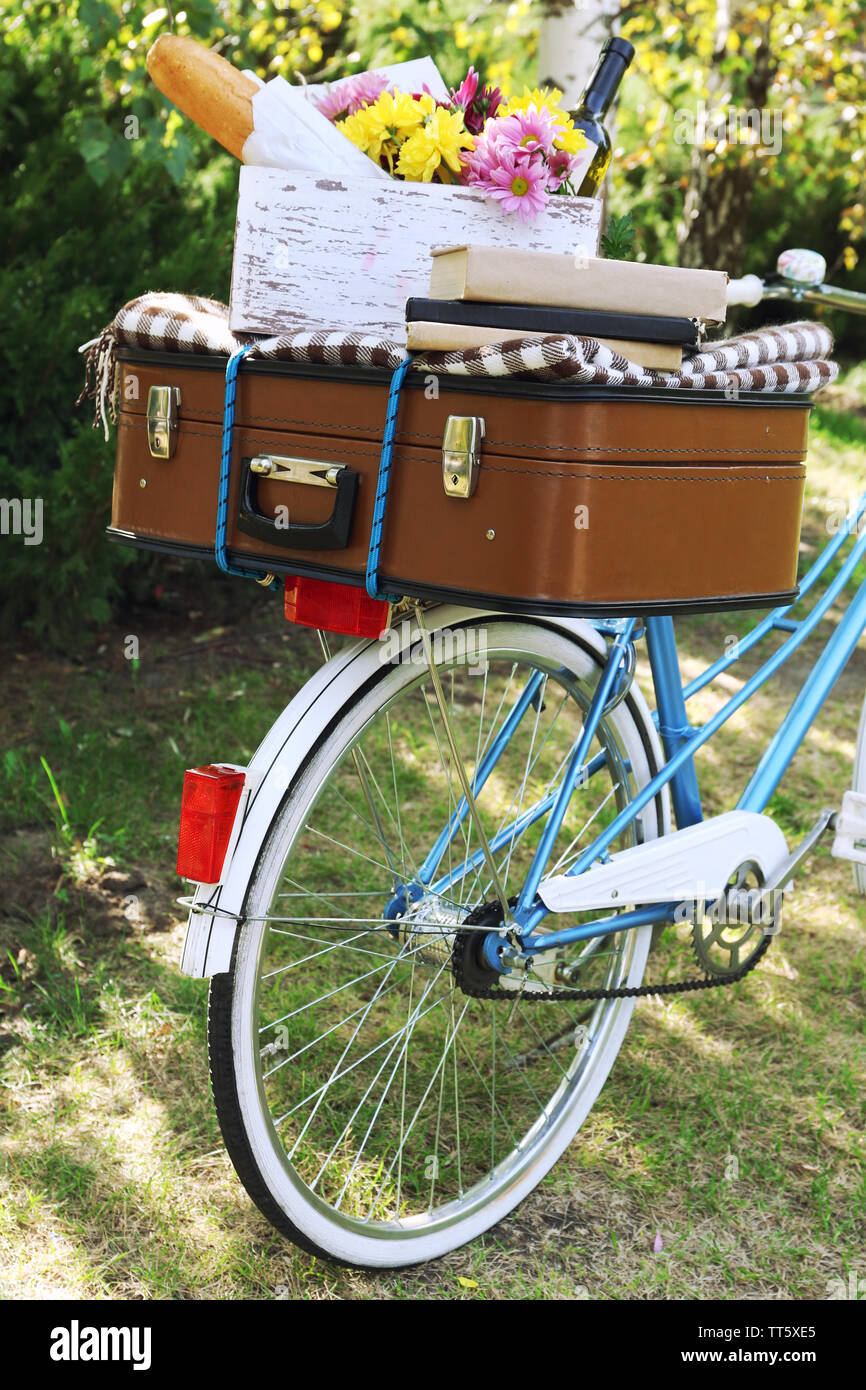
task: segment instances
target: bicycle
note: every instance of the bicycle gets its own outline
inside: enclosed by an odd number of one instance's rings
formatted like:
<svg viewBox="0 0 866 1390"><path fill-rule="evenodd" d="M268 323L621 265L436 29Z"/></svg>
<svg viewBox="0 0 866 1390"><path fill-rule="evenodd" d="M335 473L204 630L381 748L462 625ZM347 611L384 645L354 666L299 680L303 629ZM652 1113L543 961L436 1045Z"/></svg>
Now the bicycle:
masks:
<svg viewBox="0 0 866 1390"><path fill-rule="evenodd" d="M395 1268L436 1258L470 1241L507 1215L540 1181L574 1137L597 1099L624 1039L637 996L736 983L758 963L777 928L782 894L821 836L835 829L835 852L854 861L861 892L866 883L866 705L852 785L840 815L827 808L794 850L763 810L866 626L866 583L859 588L733 810L705 821L693 755L801 644L841 594L866 551L866 492L799 585L805 596L838 557L840 566L805 618L791 619L794 602L769 612L740 643L682 688L671 617L598 621L528 617L406 602L394 613L386 657L378 640L362 640L333 655L321 633L325 663L270 729L245 774L219 883L199 886L193 899L182 967L189 975L210 976L209 1041L213 1094L228 1153L248 1193L272 1223L310 1253L355 1266ZM776 298L835 304L866 314L866 296L825 286L821 267L795 281L781 256L782 275L731 283L730 303ZM767 635L780 630L786 641L700 730L689 725L686 702ZM684 916L691 920L700 975L671 985L641 986L655 928ZM636 643L645 639L655 691L654 713L634 681Z"/></svg>

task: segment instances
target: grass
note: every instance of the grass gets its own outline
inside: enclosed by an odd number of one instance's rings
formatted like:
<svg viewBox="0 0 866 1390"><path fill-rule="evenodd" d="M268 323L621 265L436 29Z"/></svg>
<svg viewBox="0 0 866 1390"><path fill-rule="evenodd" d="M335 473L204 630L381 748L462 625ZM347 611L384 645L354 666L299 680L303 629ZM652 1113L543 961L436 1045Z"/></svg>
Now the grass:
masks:
<svg viewBox="0 0 866 1390"><path fill-rule="evenodd" d="M99 634L92 650L53 656L22 645L4 664L0 829L0 1297L337 1299L827 1298L830 1280L866 1274L863 1133L866 904L854 891L850 868L820 848L786 904L782 931L756 972L738 987L704 995L642 1000L611 1076L574 1145L511 1218L471 1246L427 1268L375 1275L339 1270L293 1249L252 1207L225 1156L208 1091L205 1036L206 987L176 970L183 928L171 866L182 768L212 758L244 762L275 715L319 663L313 636L284 626L273 603L215 579L195 590L178 570L156 611L141 612ZM803 832L823 804L838 804L849 778L866 678L866 652L859 645L771 806L789 839ZM706 812L728 810L821 649L811 638L779 675L727 724L700 761ZM806 563L824 544L834 499L856 496L866 472L864 421L830 400L814 418L802 553ZM685 671L693 676L753 620L723 613L677 623ZM653 968L675 978L693 970L686 928L669 928ZM759 663L753 652L691 707L698 723ZM122 655L130 631L140 638L137 670Z"/></svg>

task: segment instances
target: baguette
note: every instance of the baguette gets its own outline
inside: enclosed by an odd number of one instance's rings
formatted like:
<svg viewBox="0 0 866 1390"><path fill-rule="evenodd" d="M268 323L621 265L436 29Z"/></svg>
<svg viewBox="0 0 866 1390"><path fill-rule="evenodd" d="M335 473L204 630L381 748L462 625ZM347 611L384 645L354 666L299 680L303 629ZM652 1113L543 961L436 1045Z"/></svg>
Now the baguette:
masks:
<svg viewBox="0 0 866 1390"><path fill-rule="evenodd" d="M161 92L184 114L194 121L233 155L241 160L244 143L253 129L252 97L258 89L257 84L212 50L188 37L166 34L159 37L148 52L146 62L149 75Z"/></svg>

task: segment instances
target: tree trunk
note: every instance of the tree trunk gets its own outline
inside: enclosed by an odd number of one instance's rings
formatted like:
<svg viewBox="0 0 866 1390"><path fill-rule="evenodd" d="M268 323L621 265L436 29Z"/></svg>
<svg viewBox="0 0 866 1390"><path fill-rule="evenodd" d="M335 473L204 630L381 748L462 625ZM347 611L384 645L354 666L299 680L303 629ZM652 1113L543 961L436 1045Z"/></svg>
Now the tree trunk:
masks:
<svg viewBox="0 0 866 1390"><path fill-rule="evenodd" d="M539 0L540 13L537 66L540 85L554 85L564 92L562 106L569 110L576 106L604 42L613 30L613 22L620 8L619 0L583 0L579 6L572 0Z"/></svg>
<svg viewBox="0 0 866 1390"><path fill-rule="evenodd" d="M562 107L567 110L577 107L605 40L618 30L616 19L621 7L619 0L569 0L539 0L540 15L537 66L539 84L558 87L563 93ZM613 170L612 165L599 193L603 205L602 222L603 229L607 224L608 210L608 192ZM604 123L613 141L616 108L615 103Z"/></svg>
<svg viewBox="0 0 866 1390"><path fill-rule="evenodd" d="M689 182L684 198L683 215L677 229L680 263L683 267L724 269L734 276L740 274L746 245L747 220L758 164L754 158L743 159L736 146L721 156L706 148L697 131L690 162ZM726 0L718 0L714 50L708 81L707 109L711 112L729 79L721 69L731 28L737 29L737 4ZM766 105L774 70L768 33L764 30L743 95L746 110L761 112Z"/></svg>

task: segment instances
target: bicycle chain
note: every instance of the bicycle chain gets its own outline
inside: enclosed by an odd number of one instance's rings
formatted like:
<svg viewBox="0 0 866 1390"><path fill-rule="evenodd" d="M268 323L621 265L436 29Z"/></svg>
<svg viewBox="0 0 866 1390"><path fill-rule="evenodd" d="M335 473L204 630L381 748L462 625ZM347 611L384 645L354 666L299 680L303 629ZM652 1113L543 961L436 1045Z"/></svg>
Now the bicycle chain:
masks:
<svg viewBox="0 0 866 1390"><path fill-rule="evenodd" d="M529 1002L545 1002L568 999L576 1002L672 995L728 986L737 983L755 968L769 947L772 937L770 933L765 933L762 941L748 960L737 971L725 976L713 976L706 974L700 978L632 987L624 987L523 992L503 989L496 986L483 988L461 978L466 946L474 934L464 928L482 925L481 918L498 912L499 904L482 904L469 914L456 934L452 955L452 968L456 982L463 992L475 998L486 998L514 1002L522 998Z"/></svg>

